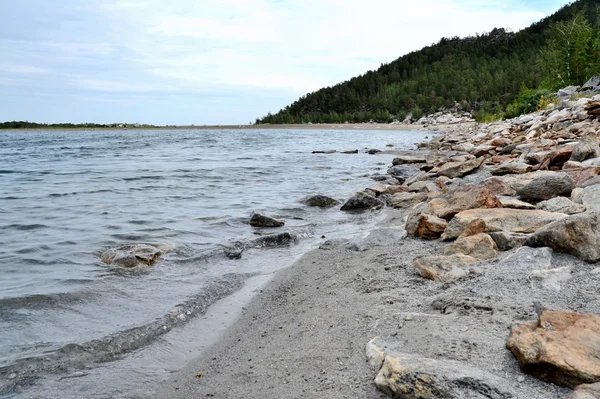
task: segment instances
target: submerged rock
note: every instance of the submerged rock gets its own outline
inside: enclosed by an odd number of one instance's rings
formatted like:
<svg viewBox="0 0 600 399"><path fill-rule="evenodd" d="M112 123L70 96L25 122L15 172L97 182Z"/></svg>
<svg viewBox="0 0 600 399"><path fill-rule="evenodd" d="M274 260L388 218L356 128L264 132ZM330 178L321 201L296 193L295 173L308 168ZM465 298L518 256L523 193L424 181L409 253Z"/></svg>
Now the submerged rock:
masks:
<svg viewBox="0 0 600 399"><path fill-rule="evenodd" d="M512 351L524 372L531 374L539 379L559 385L573 388L581 384L600 382L600 316L589 314L583 314L543 310L537 323L529 323L514 326L507 344L508 349Z"/></svg>
<svg viewBox="0 0 600 399"><path fill-rule="evenodd" d="M251 226L258 227L280 227L285 224L283 221L272 218L272 217L256 213L254 213L251 217L249 222Z"/></svg>
<svg viewBox="0 0 600 399"><path fill-rule="evenodd" d="M315 207L331 207L340 204L340 202L333 198L323 195L314 195L303 198L300 202L308 206Z"/></svg>
<svg viewBox="0 0 600 399"><path fill-rule="evenodd" d="M140 266L150 266L155 264L164 252L156 246L147 244L128 244L114 248L105 250L101 256L103 262L112 266L127 268L132 268Z"/></svg>

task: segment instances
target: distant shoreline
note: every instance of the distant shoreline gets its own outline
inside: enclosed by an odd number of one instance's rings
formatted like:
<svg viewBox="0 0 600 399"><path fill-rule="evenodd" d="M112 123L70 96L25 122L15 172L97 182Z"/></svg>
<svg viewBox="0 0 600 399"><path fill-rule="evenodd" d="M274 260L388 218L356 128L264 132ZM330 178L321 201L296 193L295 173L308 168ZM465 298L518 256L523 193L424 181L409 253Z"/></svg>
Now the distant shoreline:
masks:
<svg viewBox="0 0 600 399"><path fill-rule="evenodd" d="M371 123L363 123L361 124L283 124L279 125L273 124L249 125L207 125L185 126L164 126L127 128L123 127L42 127L29 128L0 129L0 131L25 131L58 130L90 131L107 130L130 130L134 131L141 130L259 130L270 129L274 130L278 129L285 130L295 129L310 130L430 130L434 126L442 129L444 125L419 125Z"/></svg>

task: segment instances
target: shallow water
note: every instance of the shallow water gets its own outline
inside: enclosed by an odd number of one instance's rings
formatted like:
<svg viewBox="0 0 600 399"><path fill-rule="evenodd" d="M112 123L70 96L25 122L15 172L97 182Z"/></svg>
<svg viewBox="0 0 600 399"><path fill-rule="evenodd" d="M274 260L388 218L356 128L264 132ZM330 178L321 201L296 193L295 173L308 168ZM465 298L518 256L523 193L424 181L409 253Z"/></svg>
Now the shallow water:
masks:
<svg viewBox="0 0 600 399"><path fill-rule="evenodd" d="M204 312L210 304L236 290L252 275L268 274L286 265L325 236L330 237L356 235L369 220L369 215L345 214L336 209L323 210L305 207L297 201L308 194L322 193L343 200L356 191L374 182L367 176L385 172L394 155L386 154L311 154L312 150L382 148L390 142L397 149L410 149L428 133L411 131L355 131L281 130L207 131L183 130L129 131L18 131L0 132L0 342L0 381L34 365L40 371L54 373L71 372L126 356L156 341L177 325L166 316L178 304L190 317ZM301 237L295 245L273 249L252 248L244 252L241 260L228 260L220 247L236 241L248 242L265 231L251 228L246 222L253 211L262 211L286 220L286 226L267 233L290 231ZM146 271L121 271L101 263L99 256L103 249L125 243L156 243L172 248L159 263Z"/></svg>

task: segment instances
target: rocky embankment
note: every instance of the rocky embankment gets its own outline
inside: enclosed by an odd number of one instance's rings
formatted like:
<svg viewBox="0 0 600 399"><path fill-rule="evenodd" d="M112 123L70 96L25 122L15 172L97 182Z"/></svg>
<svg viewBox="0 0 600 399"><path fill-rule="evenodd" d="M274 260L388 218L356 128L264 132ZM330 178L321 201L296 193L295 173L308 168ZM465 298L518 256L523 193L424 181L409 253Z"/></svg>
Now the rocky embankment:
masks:
<svg viewBox="0 0 600 399"><path fill-rule="evenodd" d="M396 158L387 178L354 197L348 204L362 203L364 208L386 206L404 210L406 217L405 227L408 235L421 240L434 240L444 244L443 253L420 256L412 260L412 266L423 277L448 288L448 295L457 290L466 295L462 312L487 312L492 320L501 303L510 302L513 316L515 305L536 318L528 323L528 316L513 318L511 330L504 336L492 338L505 340L506 352L515 358L523 373L550 384L574 389L569 399L600 398L600 316L592 313L578 313L580 309L597 309L581 304L582 299L596 304L598 291L576 285L584 271L593 280L600 270L583 266L600 261L600 97L563 102L554 108L506 121L474 126L458 125L447 129L417 152ZM367 345L367 356L377 375L375 383L383 392L398 398L493 398L526 397L496 374L481 370L477 365L433 358L402 352L400 343L376 338ZM437 302L443 314L456 304L456 298L440 298ZM481 298L483 287L487 287L489 295ZM533 302L527 303L527 285ZM444 322L437 325L443 336Z"/></svg>

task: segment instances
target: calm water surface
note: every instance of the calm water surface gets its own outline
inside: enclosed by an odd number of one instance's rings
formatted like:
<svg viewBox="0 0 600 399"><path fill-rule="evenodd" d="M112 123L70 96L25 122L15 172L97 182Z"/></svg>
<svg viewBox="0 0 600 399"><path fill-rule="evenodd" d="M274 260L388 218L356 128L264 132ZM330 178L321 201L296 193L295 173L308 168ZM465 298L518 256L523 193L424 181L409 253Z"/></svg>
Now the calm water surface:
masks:
<svg viewBox="0 0 600 399"><path fill-rule="evenodd" d="M26 388L12 389L27 364L56 376L56 367L69 374L138 351L160 338L165 318L176 305L200 304L201 310L229 292L237 290L249 276L271 274L320 241L320 237L346 237L360 232L370 217L343 213L336 208L327 210L307 208L298 201L308 194L323 193L343 200L374 181L367 176L385 172L394 155L310 154L314 150L348 150L385 147L389 142L397 149L410 149L428 133L403 131L362 131L274 130L218 131L186 130L130 131L12 131L0 133L0 368L0 391L19 398ZM155 243L172 248L158 264L146 271L124 272L101 263L99 256L103 249L127 243ZM296 233L301 239L292 246L273 249L248 249L239 260L230 260L223 256L222 246L236 241L248 242L258 235L285 231ZM253 211L261 211L286 220L286 227L267 232L251 228L246 222ZM118 339L134 343L113 357ZM102 388L89 386L87 394L102 397ZM35 385L45 386L37 377L25 380ZM129 397L114 390L105 397ZM148 328L142 340L137 329ZM48 360L38 367L38 359Z"/></svg>

